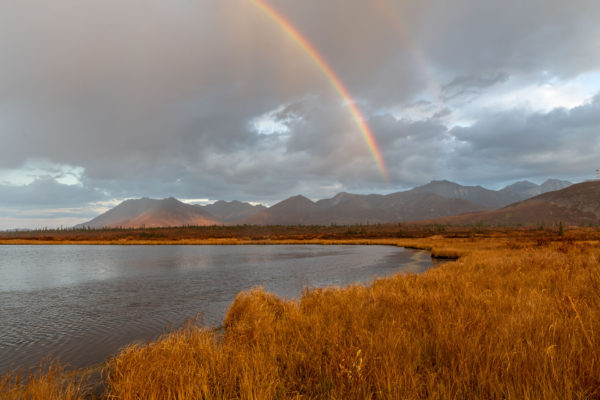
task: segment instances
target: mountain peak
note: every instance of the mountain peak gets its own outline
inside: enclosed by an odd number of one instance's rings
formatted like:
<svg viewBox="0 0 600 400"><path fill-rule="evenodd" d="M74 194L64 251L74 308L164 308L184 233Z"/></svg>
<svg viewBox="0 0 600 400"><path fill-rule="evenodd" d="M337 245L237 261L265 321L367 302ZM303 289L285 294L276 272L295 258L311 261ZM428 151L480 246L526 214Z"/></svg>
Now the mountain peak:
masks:
<svg viewBox="0 0 600 400"><path fill-rule="evenodd" d="M247 218L265 209L265 207L261 205L257 205L255 206L248 203L241 202L236 200L230 201L219 200L214 203L204 206L200 206L212 215L223 222L230 223Z"/></svg>
<svg viewBox="0 0 600 400"><path fill-rule="evenodd" d="M315 204L313 201L304 196L299 194L288 198L272 206L271 209L278 207L284 206L289 207L293 207L314 206Z"/></svg>
<svg viewBox="0 0 600 400"><path fill-rule="evenodd" d="M159 200L159 201L166 204L186 204L182 202L174 197L169 197L161 200Z"/></svg>
<svg viewBox="0 0 600 400"><path fill-rule="evenodd" d="M433 180L426 184L421 186L421 187L434 186L438 186L442 185L447 186L451 186L455 187L458 186L462 186L457 183L447 180L443 179L445 180Z"/></svg>
<svg viewBox="0 0 600 400"><path fill-rule="evenodd" d="M544 192L551 191L553 191L563 189L572 185L572 182L556 179L548 179L541 185L540 186Z"/></svg>
<svg viewBox="0 0 600 400"><path fill-rule="evenodd" d="M128 228L145 227L158 227L192 225L212 225L220 223L208 213L199 207L183 203L173 197L159 200L147 198L137 199L129 199L124 201L115 207L86 223L79 225L81 227L101 228L110 227L124 227Z"/></svg>
<svg viewBox="0 0 600 400"><path fill-rule="evenodd" d="M333 199L342 198L349 196L350 194L346 192L340 192L336 194L333 198Z"/></svg>
<svg viewBox="0 0 600 400"><path fill-rule="evenodd" d="M299 200L312 202L312 200L308 199L308 198L301 194L297 194L299 195L292 196L289 198L288 199L288 200L292 199L297 200L295 199Z"/></svg>
<svg viewBox="0 0 600 400"><path fill-rule="evenodd" d="M511 193L516 196L515 201L519 201L548 192L563 189L571 185L571 182L554 179L548 179L542 185L538 185L529 181L520 181L505 187L499 192Z"/></svg>
<svg viewBox="0 0 600 400"><path fill-rule="evenodd" d="M539 186L538 185L530 181L526 180L522 181L519 181L505 187L502 190L520 191L529 190L533 188L537 188Z"/></svg>

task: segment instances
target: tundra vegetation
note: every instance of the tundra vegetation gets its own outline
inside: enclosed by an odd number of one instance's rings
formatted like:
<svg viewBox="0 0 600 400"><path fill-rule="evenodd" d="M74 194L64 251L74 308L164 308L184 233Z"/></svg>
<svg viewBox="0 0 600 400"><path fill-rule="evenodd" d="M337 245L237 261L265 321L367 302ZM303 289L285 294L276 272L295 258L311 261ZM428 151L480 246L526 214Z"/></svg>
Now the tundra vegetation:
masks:
<svg viewBox="0 0 600 400"><path fill-rule="evenodd" d="M398 238L397 232L409 232L411 228L395 225L396 236L355 239L366 244L390 244L431 250L434 256L458 258L456 262L446 263L421 274L402 274L344 288L305 289L300 299L283 300L258 288L240 293L230 307L220 330L191 323L150 343L130 345L106 361L102 370L103 393L97 395L107 399L273 399L277 398L392 399L458 398L475 399L600 399L600 232L591 228L548 228L541 230L444 229L421 227L422 237ZM63 372L53 365L26 377L9 374L0 379L0 399L85 399L93 396L87 371ZM309 237L314 242L337 243L341 240Z"/></svg>

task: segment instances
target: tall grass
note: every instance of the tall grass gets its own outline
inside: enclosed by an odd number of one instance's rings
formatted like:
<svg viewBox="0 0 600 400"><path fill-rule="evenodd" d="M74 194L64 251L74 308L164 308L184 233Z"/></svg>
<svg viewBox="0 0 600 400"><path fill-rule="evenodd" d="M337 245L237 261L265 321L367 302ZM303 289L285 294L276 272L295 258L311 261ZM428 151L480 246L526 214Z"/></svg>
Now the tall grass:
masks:
<svg viewBox="0 0 600 400"><path fill-rule="evenodd" d="M8 373L0 378L0 399L5 400L82 400L90 397L85 375L71 373L65 374L64 369L55 363L50 363L42 362L39 369L36 373L23 373L25 372Z"/></svg>
<svg viewBox="0 0 600 400"><path fill-rule="evenodd" d="M470 398L509 399L600 399L600 250L597 242L528 242L495 239L491 241L450 240L420 241L421 246L464 255L458 262L444 265L420 275L400 275L375 281L369 286L357 285L343 289L307 289L299 300L287 301L258 289L239 294L227 313L222 334L191 325L146 345L131 346L109 361L105 373L110 399L213 399L232 398L255 399L293 398L376 399Z"/></svg>

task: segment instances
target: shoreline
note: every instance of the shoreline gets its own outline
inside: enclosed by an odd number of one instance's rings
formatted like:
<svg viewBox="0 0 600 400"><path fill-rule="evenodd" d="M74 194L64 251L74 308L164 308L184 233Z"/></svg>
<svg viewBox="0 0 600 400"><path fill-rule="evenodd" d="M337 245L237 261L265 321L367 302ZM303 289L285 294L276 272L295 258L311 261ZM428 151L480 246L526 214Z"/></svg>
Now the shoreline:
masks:
<svg viewBox="0 0 600 400"><path fill-rule="evenodd" d="M429 246L418 245L417 241L422 241L422 239L395 239L391 238L375 239L365 238L367 239L189 239L167 240L141 240L133 239L111 240L43 240L21 239L0 239L0 245L105 245L114 246L141 245L195 245L199 246L206 245L320 245L384 245L411 248L422 250L432 250Z"/></svg>
<svg viewBox="0 0 600 400"><path fill-rule="evenodd" d="M310 239L303 240L295 239L261 240L227 239L197 239L163 240L69 240L58 241L54 240L36 240L16 239L12 240L0 239L0 246L39 245L79 245L102 246L172 246L176 245L195 246L221 245L225 246L248 245L318 245L322 246L335 245L351 245L370 246L374 245L393 246L410 249L429 251L432 259L447 260L458 260L461 256L467 254L458 252L454 249L440 248L435 247L435 242L419 243L425 240L435 240L435 238L395 239Z"/></svg>

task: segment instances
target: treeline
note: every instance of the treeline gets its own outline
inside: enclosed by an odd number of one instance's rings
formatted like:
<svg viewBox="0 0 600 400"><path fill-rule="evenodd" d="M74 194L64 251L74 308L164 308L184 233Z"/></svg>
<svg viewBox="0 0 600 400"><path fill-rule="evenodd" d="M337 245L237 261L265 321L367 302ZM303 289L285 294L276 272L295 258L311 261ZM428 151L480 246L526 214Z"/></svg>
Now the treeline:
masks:
<svg viewBox="0 0 600 400"><path fill-rule="evenodd" d="M392 223L394 224L330 225L326 226L296 225L263 226L255 225L225 226L220 225L206 226L189 226L158 228L80 228L43 229L37 230L0 232L0 241L8 242L12 240L53 242L68 241L167 241L190 240L225 239L252 240L300 240L323 239L369 239L392 238L418 238L436 235L459 238L464 237L506 235L506 234L528 236L541 234L550 236L561 235L567 230L576 236L579 231L583 235L599 236L597 227L566 227L561 224L530 227L509 228L489 226L481 224L458 226L435 224L410 224Z"/></svg>

